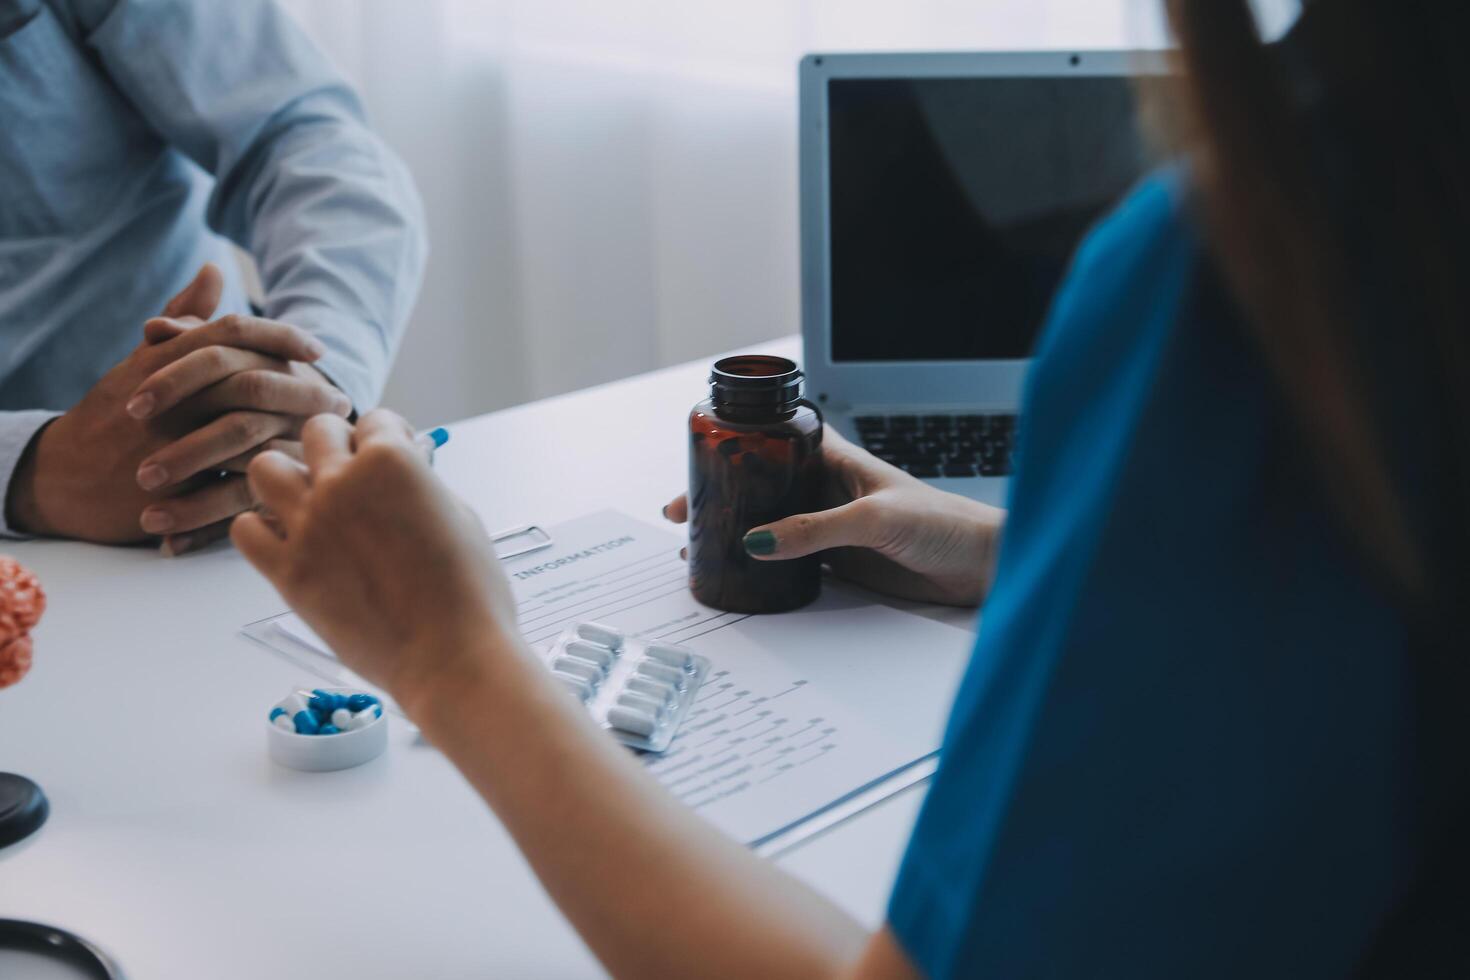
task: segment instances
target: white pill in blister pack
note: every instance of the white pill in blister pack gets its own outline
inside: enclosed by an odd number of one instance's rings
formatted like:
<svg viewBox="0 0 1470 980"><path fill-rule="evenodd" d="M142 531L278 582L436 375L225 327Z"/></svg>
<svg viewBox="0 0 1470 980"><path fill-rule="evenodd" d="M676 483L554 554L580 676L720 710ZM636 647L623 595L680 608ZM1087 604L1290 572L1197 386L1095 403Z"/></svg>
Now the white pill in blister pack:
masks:
<svg viewBox="0 0 1470 980"><path fill-rule="evenodd" d="M590 715L620 741L635 748L654 753L665 751L692 705L709 668L709 660L680 645L658 641L642 641L611 626L597 623L579 623L567 628L546 653L545 661L557 682L585 705Z"/></svg>
<svg viewBox="0 0 1470 980"><path fill-rule="evenodd" d="M615 652L621 649L625 641L624 634L614 628L591 622L578 624L574 629L574 635L580 639L601 645Z"/></svg>
<svg viewBox="0 0 1470 980"><path fill-rule="evenodd" d="M588 680L563 673L559 671L553 671L553 676L569 691L580 700L584 702L591 700L595 693L595 688Z"/></svg>
<svg viewBox="0 0 1470 980"><path fill-rule="evenodd" d="M556 658L552 664L553 670L568 675L581 678L595 684L603 678L605 671L597 665L569 656L563 655Z"/></svg>
<svg viewBox="0 0 1470 980"><path fill-rule="evenodd" d="M663 683L677 690L682 690L687 681L687 672L653 661L646 660L635 667L636 673L643 677Z"/></svg>
<svg viewBox="0 0 1470 980"><path fill-rule="evenodd" d="M648 646L644 651L646 657L661 664L683 671L688 671L693 661L693 653L684 647L656 643Z"/></svg>
<svg viewBox="0 0 1470 980"><path fill-rule="evenodd" d="M634 708L618 705L609 709L607 713L607 723L618 730L645 737L653 735L658 727L658 721L654 716Z"/></svg>
<svg viewBox="0 0 1470 980"><path fill-rule="evenodd" d="M619 705L640 710L656 718L660 717L666 710L667 702L661 702L637 693L624 693L617 696L617 701Z"/></svg>
<svg viewBox="0 0 1470 980"><path fill-rule="evenodd" d="M663 682L640 676L632 676L625 681L625 689L633 691L667 704L675 700L678 695L677 689Z"/></svg>
<svg viewBox="0 0 1470 980"><path fill-rule="evenodd" d="M612 664L616 656L612 650L604 646L584 640L573 640L565 645L563 649L564 654L595 664L604 670L608 669Z"/></svg>

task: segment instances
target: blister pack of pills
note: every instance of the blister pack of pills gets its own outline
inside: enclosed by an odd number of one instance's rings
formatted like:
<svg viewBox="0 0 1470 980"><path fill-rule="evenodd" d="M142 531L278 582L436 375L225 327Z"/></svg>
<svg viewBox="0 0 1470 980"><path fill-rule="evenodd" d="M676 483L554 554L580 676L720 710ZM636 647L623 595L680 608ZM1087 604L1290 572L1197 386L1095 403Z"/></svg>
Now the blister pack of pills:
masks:
<svg viewBox="0 0 1470 980"><path fill-rule="evenodd" d="M624 744L643 751L661 753L667 749L709 671L710 661L684 646L629 637L615 628L591 622L575 624L564 631L545 656L545 662L555 678L585 705L593 718Z"/></svg>

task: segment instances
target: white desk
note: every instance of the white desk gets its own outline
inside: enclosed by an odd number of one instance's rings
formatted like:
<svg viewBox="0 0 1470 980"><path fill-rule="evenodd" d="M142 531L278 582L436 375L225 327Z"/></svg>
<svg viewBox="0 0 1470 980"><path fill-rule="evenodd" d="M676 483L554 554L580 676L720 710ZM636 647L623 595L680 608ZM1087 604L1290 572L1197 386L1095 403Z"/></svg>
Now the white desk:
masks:
<svg viewBox="0 0 1470 980"><path fill-rule="evenodd" d="M237 634L239 626L285 608L271 589L229 548L168 561L151 552L49 542L0 545L38 573L51 597L30 677L0 696L0 768L35 778L52 799L51 821L33 839L0 852L0 916L41 920L82 933L115 954L130 977L143 978L390 977L599 976L599 966L549 901L497 821L440 755L397 730L386 757L356 770L308 775L276 767L266 757L263 719L269 704L306 677ZM707 360L458 423L437 464L442 475L475 505L491 529L529 522L553 523L608 505L650 521L685 482L685 417L706 390ZM923 791L898 796L780 857L780 863L871 925L878 923ZM763 348L794 356L793 338ZM969 617L953 611L935 615L955 623Z"/></svg>

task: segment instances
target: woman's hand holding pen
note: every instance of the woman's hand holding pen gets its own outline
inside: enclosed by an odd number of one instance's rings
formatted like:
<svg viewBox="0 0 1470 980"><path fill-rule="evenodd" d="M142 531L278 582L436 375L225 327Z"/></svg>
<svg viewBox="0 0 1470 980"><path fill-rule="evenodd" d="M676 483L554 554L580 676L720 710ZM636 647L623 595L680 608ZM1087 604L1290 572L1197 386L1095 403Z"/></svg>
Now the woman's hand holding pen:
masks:
<svg viewBox="0 0 1470 980"><path fill-rule="evenodd" d="M907 599L961 605L978 605L989 591L1006 511L936 489L867 453L828 428L823 437L824 480L822 510L750 529L745 538L746 551L759 560L782 561L821 552L836 574L876 591ZM665 516L679 524L688 520L687 498L682 494L664 509Z"/></svg>
<svg viewBox="0 0 1470 980"><path fill-rule="evenodd" d="M267 514L245 513L235 520L231 534L239 550L275 585L285 599L355 671L389 691L409 713L444 685L454 686L506 660L530 662L517 628L514 601L490 541L476 516L433 475L425 444L397 414L375 410L354 426L330 414L310 419L302 433L303 462L275 450L260 454L247 469L249 487Z"/></svg>

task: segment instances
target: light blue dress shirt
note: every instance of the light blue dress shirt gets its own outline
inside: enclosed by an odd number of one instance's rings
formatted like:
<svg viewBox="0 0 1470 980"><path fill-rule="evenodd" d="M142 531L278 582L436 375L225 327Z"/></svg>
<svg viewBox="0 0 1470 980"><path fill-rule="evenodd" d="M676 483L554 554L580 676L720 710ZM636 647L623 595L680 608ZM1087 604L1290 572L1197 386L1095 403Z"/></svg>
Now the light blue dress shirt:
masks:
<svg viewBox="0 0 1470 980"><path fill-rule="evenodd" d="M261 272L267 317L302 326L329 350L318 366L364 410L377 401L420 284L426 255L421 205L405 166L367 129L357 96L290 17L272 0L0 0L0 489L7 489L21 451L45 422L74 404L141 340L141 327L210 260L226 272L226 288L219 314L249 310L229 241L250 252Z"/></svg>

